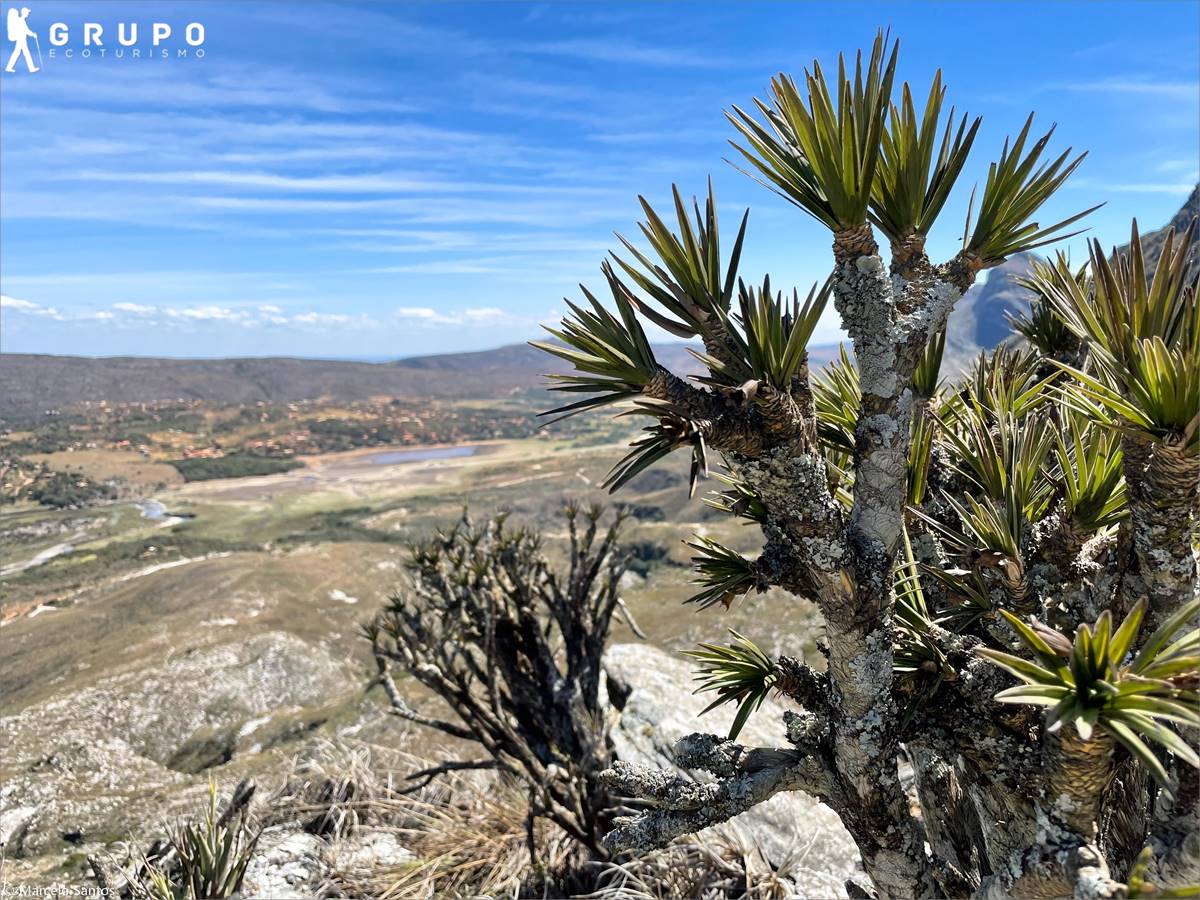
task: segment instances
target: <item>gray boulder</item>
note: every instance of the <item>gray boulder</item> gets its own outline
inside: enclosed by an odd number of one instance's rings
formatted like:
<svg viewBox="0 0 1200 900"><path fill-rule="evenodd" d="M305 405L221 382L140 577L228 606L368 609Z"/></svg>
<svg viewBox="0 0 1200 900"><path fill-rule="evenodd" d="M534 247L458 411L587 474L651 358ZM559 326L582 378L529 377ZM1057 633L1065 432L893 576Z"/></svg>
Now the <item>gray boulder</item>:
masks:
<svg viewBox="0 0 1200 900"><path fill-rule="evenodd" d="M412 862L414 855L401 844L395 831L375 828L360 828L331 842L290 825L271 827L264 832L247 867L241 892L244 897L274 900L294 900L328 895L331 887L368 880L381 869L391 869Z"/></svg>
<svg viewBox="0 0 1200 900"><path fill-rule="evenodd" d="M727 735L733 716L733 707L723 707L699 717L712 696L695 694L692 667L684 658L647 644L620 644L610 647L604 656L606 687L615 720L610 732L618 759L636 764L673 769L672 747L681 737L698 731ZM857 848L833 811L805 793L782 793L720 827L743 846L756 846L770 866L793 885L794 895L813 898L846 897L844 882L861 872ZM770 699L748 720L737 741L748 746L787 747L782 724L783 706ZM704 779L706 774L688 772L689 777Z"/></svg>

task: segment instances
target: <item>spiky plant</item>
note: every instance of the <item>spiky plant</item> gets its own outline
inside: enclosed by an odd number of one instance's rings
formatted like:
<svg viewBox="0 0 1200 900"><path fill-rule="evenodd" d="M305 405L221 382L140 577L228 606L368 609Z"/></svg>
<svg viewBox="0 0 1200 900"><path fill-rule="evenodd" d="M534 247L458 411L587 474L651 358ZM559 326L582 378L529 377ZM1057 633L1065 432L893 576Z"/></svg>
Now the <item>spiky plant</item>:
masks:
<svg viewBox="0 0 1200 900"><path fill-rule="evenodd" d="M916 235L924 237L937 219L969 155L972 144L982 120L978 116L967 126L968 115L964 113L955 132L953 108L947 117L935 163L934 153L945 89L940 68L935 74L922 116L918 119L910 88L906 82L901 88L901 104L891 106L887 128L881 133L881 153L872 206L872 221L895 244Z"/></svg>
<svg viewBox="0 0 1200 900"><path fill-rule="evenodd" d="M817 373L811 382L818 437L826 468L829 487L832 495L848 509L852 502L853 465L852 461L861 395L859 374L843 343L839 348L839 358Z"/></svg>
<svg viewBox="0 0 1200 900"><path fill-rule="evenodd" d="M685 446L691 448L691 463L689 477L689 496L693 495L699 478L708 475L708 458L702 423L689 419L687 413L664 401L637 400L632 409L622 415L639 415L652 417L655 421L642 429L643 436L631 443L630 452L612 468L602 485L615 492L630 480L675 450Z"/></svg>
<svg viewBox="0 0 1200 900"><path fill-rule="evenodd" d="M1192 628L1179 637L1190 619L1200 611L1200 600L1182 607L1141 644L1136 643L1147 604L1142 600L1114 630L1111 612L1106 609L1094 625L1080 624L1072 640L1037 623L1029 625L1007 611L1002 612L1034 660L989 648L980 649L980 654L1015 675L1025 685L1002 690L995 698L1002 703L1047 706L1046 728L1074 727L1082 741L1090 741L1097 729L1112 738L1138 759L1164 788L1171 790L1169 774L1146 742L1155 742L1192 766L1200 766L1200 755L1168 725L1174 723L1200 729L1200 694L1181 685L1193 683L1200 672L1200 630Z"/></svg>
<svg viewBox="0 0 1200 900"><path fill-rule="evenodd" d="M927 599L921 576L921 571L916 559L908 532L904 530L904 554L895 572L895 612L897 625L902 636L895 651L894 666L897 673L912 675L922 672L940 672L946 661L945 652L929 637L935 625L935 614Z"/></svg>
<svg viewBox="0 0 1200 900"><path fill-rule="evenodd" d="M1069 414L1064 417L1064 433L1055 432L1055 456L1058 463L1066 515L1081 533L1093 533L1115 525L1128 514L1126 487L1123 471L1123 458L1118 437L1106 422L1085 418L1077 414Z"/></svg>
<svg viewBox="0 0 1200 900"><path fill-rule="evenodd" d="M698 604L703 609L719 603L728 609L736 599L760 584L760 577L753 562L738 552L702 536L697 536L686 544L696 552L691 561L698 577L696 582L704 588L685 602Z"/></svg>
<svg viewBox="0 0 1200 900"><path fill-rule="evenodd" d="M635 284L664 309L666 315L656 311L652 305L640 302L631 292L626 292L646 318L674 335L685 338L700 336L709 344L716 335L729 336L722 327L730 309L749 212L743 215L729 260L722 264L715 197L710 179L703 215L697 201L693 201L694 226L677 187L671 186L679 235L675 235L644 198L638 197L647 220L638 227L663 265L658 265L624 237L617 236L638 265L631 264L615 254L613 258ZM721 353L715 346L709 350Z"/></svg>
<svg viewBox="0 0 1200 900"><path fill-rule="evenodd" d="M567 301L574 316L563 321L561 330L547 328L562 344L534 342L534 346L571 363L576 369L575 374L546 376L558 383L551 389L586 394L584 399L552 410L549 415L571 415L614 402L638 397L660 370L644 331L634 313L630 295L607 264L604 271L619 315L614 316L585 287L581 287L590 305L590 310Z"/></svg>
<svg viewBox="0 0 1200 900"><path fill-rule="evenodd" d="M1144 604L1155 628L1191 601L1197 481L1192 463L1196 344L1195 297L1173 244L1147 288L1137 245L1115 263L1093 258L1087 277L1058 264L1042 267L1027 349L1005 348L981 356L962 382L949 385L941 368L947 317L982 269L1067 235L1087 211L1044 225L1037 218L1084 156L1051 149L1053 128L1035 140L1031 116L1005 146L972 199L961 251L938 264L925 245L977 142L977 120L943 113L946 92L938 73L920 110L910 87L897 83L898 46L880 32L869 50L830 69L815 62L802 78L775 77L767 99L729 111L738 152L754 177L819 223L831 236L833 270L824 290L782 292L772 279L736 275L748 229L743 216L729 261L721 259L711 185L705 211L675 195L673 225L643 202L647 249L624 245L632 263L604 267L616 311L576 310L547 349L576 365L555 386L586 395L562 413L614 404L657 418L616 471L618 482L676 449L720 461L721 485L710 505L762 529L762 552L746 556L707 536L692 542L700 608L722 609L752 589L780 588L815 602L826 624L824 673L785 656L773 661L743 638L697 650L703 686L736 707L739 727L772 689L805 709L786 718L786 748L745 748L712 735L682 741L679 762L717 776L704 785L624 764L604 777L613 790L651 805L615 827L606 840L615 849L645 849L730 818L782 790L804 789L834 807L857 843L875 897L1120 895L1125 866L1149 840L1162 848L1153 877L1164 886L1189 879L1186 831L1200 829L1200 815L1186 807L1193 761L1164 730L1179 725L1147 713L1163 768L1181 782L1178 803L1151 792L1139 761L1117 758L1109 782L1096 781L1077 729L1049 734L1031 712L994 703L1005 676L975 650L1023 651L1006 610L1072 629L1086 621L1079 666L1105 634L1104 613ZM703 342L704 373L688 381L662 369L647 347L637 319ZM851 342L822 373L809 372L807 350L828 295ZM1072 681L1085 724L1107 683L1124 692L1144 674L1112 674L1098 655ZM901 747L914 766L919 818L897 776ZM1063 342L1059 322L1082 346L1051 364L1044 351ZM1139 711L1111 706L1103 721L1118 731Z"/></svg>
<svg viewBox="0 0 1200 900"><path fill-rule="evenodd" d="M1036 168L1055 130L1053 126L1025 152L1025 147L1034 119L1032 112L1011 147L1007 138L998 160L991 164L973 228L969 210L963 246L965 252L988 263L1049 244L1081 232L1062 233L1064 229L1099 208L1099 204L1044 228L1029 220L1051 195L1055 193L1087 156L1083 152L1071 160L1071 147L1054 159Z"/></svg>
<svg viewBox="0 0 1200 900"><path fill-rule="evenodd" d="M730 472L715 472L715 478L726 486L727 490L711 492L705 499L706 505L729 515L747 520L760 525L765 521L766 508L749 483Z"/></svg>
<svg viewBox="0 0 1200 900"><path fill-rule="evenodd" d="M782 74L771 80L772 103L755 100L755 105L767 121L766 127L735 105L728 117L750 146L732 145L773 185L777 192L835 232L853 229L865 223L876 181L898 54L898 40L887 53L887 36L879 32L864 70L861 52L856 61L854 82L847 77L844 59L839 55L835 94L831 94L823 69L815 60L811 71L805 71L805 97L792 79Z"/></svg>
<svg viewBox="0 0 1200 900"><path fill-rule="evenodd" d="M1159 265L1148 283L1138 229L1134 222L1128 255L1105 256L1098 241L1090 243L1090 280L1070 279L1060 266L1037 271L1032 279L1070 330L1087 344L1089 364L1085 370L1063 365L1075 379L1070 395L1104 408L1124 426L1154 442L1169 444L1181 455L1194 457L1200 448L1200 273L1189 274L1189 251L1196 236L1196 222L1192 223L1177 241L1173 233L1167 235Z"/></svg>
<svg viewBox="0 0 1200 900"><path fill-rule="evenodd" d="M1068 258L1061 251L1056 254L1053 262L1034 260L1032 266L1033 276L1021 276L1014 278L1013 282L1034 295L1028 313L1006 314L1007 319L1014 332L1023 336L1043 357L1065 361L1073 360L1078 355L1081 344L1078 338L1042 293L1042 287L1047 281L1056 278L1056 269L1076 281L1082 291L1087 292L1089 278L1086 264L1072 271Z"/></svg>
<svg viewBox="0 0 1200 900"><path fill-rule="evenodd" d="M747 370L730 371L726 363L710 356L700 357L715 374L724 374L731 382L744 374L776 391L788 391L807 360L807 344L828 300L829 285L813 286L802 304L795 290L789 305L779 292L773 296L768 276L760 289L739 285L740 314L737 320L745 332Z"/></svg>
<svg viewBox="0 0 1200 900"><path fill-rule="evenodd" d="M736 703L737 710L728 733L728 740L735 740L749 717L769 696L776 682L778 673L776 665L753 641L731 628L732 643L726 646L703 643L695 650L685 651L685 655L698 662L697 679L700 683L696 693L716 692L717 696L700 714L706 713L728 703Z"/></svg>
<svg viewBox="0 0 1200 900"><path fill-rule="evenodd" d="M199 819L182 821L167 829L167 842L158 842L147 852L136 852L125 865L123 894L141 900L219 900L240 895L246 872L261 836L261 828L252 825L249 816L249 802L255 791L252 783L243 780L235 789L225 809L220 811L216 783L210 781L207 801ZM99 879L107 881L104 867L93 861L93 869ZM101 889L115 890L111 884L101 884Z"/></svg>
<svg viewBox="0 0 1200 900"><path fill-rule="evenodd" d="M974 414L989 418L1005 412L1021 417L1053 399L1040 372L1042 360L1036 355L1019 349L1001 345L990 353L981 353L968 372L959 393L951 398L944 408L945 417L957 416L964 403L974 408Z"/></svg>

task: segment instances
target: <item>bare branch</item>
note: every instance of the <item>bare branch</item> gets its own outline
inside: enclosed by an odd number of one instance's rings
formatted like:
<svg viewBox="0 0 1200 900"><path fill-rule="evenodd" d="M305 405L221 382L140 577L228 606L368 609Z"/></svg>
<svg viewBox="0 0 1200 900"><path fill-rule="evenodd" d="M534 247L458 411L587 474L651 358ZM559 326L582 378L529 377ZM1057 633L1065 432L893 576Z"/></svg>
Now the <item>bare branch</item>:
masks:
<svg viewBox="0 0 1200 900"><path fill-rule="evenodd" d="M397 689L389 671L387 660L381 652L375 651L374 656L378 671L378 679L385 689L392 711L395 715L423 726L433 728L455 737L468 740L476 739L474 733L464 727L445 721L425 716L412 709L404 700Z"/></svg>
<svg viewBox="0 0 1200 900"><path fill-rule="evenodd" d="M436 766L426 768L407 775L406 780L420 782L397 792L398 794L405 795L413 793L429 784L433 779L441 775L453 772L477 770L490 770L501 768L501 764L494 760L466 761L449 761Z"/></svg>
<svg viewBox="0 0 1200 900"><path fill-rule="evenodd" d="M630 819L617 820L617 827L606 836L605 842L612 850L637 849L644 850L662 847L679 837L728 820L782 791L804 790L818 795L829 786L820 763L793 751L775 751L788 761L750 771L742 771L711 783L701 783L661 771L620 762L601 774L601 781L614 790L658 803L658 807ZM714 758L711 764L720 766Z"/></svg>

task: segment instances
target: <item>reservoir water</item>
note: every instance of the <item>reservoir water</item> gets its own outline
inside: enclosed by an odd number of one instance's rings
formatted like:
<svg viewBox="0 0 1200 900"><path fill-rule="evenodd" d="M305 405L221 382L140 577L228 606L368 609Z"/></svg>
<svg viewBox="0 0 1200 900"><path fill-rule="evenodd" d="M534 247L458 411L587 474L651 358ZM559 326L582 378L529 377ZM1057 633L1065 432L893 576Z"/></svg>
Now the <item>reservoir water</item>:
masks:
<svg viewBox="0 0 1200 900"><path fill-rule="evenodd" d="M473 445L462 445L458 446L435 448L416 448L408 450L385 451L371 454L366 457L373 465L389 465L443 459L466 457L474 455L478 448Z"/></svg>

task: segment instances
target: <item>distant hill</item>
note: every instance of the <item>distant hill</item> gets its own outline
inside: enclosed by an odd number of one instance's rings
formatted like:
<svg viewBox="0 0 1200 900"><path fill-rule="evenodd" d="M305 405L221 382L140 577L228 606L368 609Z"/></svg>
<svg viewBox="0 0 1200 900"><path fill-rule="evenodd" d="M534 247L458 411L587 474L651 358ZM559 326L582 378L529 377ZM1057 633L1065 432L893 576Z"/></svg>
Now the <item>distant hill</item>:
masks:
<svg viewBox="0 0 1200 900"><path fill-rule="evenodd" d="M290 401L323 397L346 401L381 395L453 398L500 395L536 386L539 372L552 368L546 356L524 345L511 345L480 353L415 358L389 363L376 363L290 358L250 358L238 359L90 358L6 353L0 363L0 415L25 416L86 401L118 403L187 400L200 400L220 404Z"/></svg>
<svg viewBox="0 0 1200 900"><path fill-rule="evenodd" d="M980 350L993 348L1012 334L1007 321L1007 315L1028 310L1030 293L1017 285L1013 280L1028 273L1038 256L1034 254L1017 254L999 266L988 271L984 280L972 287L957 303L947 326L946 362L942 369L948 374L962 370ZM1193 218L1200 214L1200 183L1166 227L1142 233L1142 244L1147 272L1152 271L1158 260L1167 234L1172 231L1182 232ZM1200 260L1200 243L1192 247L1191 256L1195 266ZM1119 248L1128 249L1127 243Z"/></svg>
<svg viewBox="0 0 1200 900"><path fill-rule="evenodd" d="M1027 274L1036 257L1031 254L1017 254L987 273L986 280L973 286L957 303L951 315L947 328L947 358L957 369L984 348L994 347L1013 333L1005 315L1028 309L1030 293L1016 284L1014 279Z"/></svg>
<svg viewBox="0 0 1200 900"><path fill-rule="evenodd" d="M0 360L0 416L27 417L90 400L123 403L196 399L218 404L291 401L324 397L346 401L382 396L453 398L491 398L545 386L541 374L564 371L564 364L523 343L483 351L422 356L381 363L290 358L251 358L203 360L119 357L93 358L6 353ZM1029 295L1012 281L1028 271L1034 256L1022 253L992 270L959 301L948 324L946 373L961 370L980 349L991 348L1010 335L1005 315L1028 308ZM1200 214L1200 185L1166 227L1142 235L1149 269L1157 259L1168 229L1182 230L1194 215ZM655 353L663 364L680 375L696 374L701 368L684 343L655 345ZM837 357L836 343L811 347L811 363L814 369Z"/></svg>
<svg viewBox="0 0 1200 900"><path fill-rule="evenodd" d="M494 398L545 387L544 373L566 372L566 364L522 342L483 351L420 356L379 363L278 357L211 359L120 357L95 358L33 354L4 354L0 361L0 416L15 418L39 417L51 410L66 408L84 402L128 403L197 400L223 405L293 401L326 397L340 402L380 396L447 398ZM654 345L655 355L664 366L685 377L703 369L684 343ZM836 357L837 344L812 347L809 354L815 367Z"/></svg>

